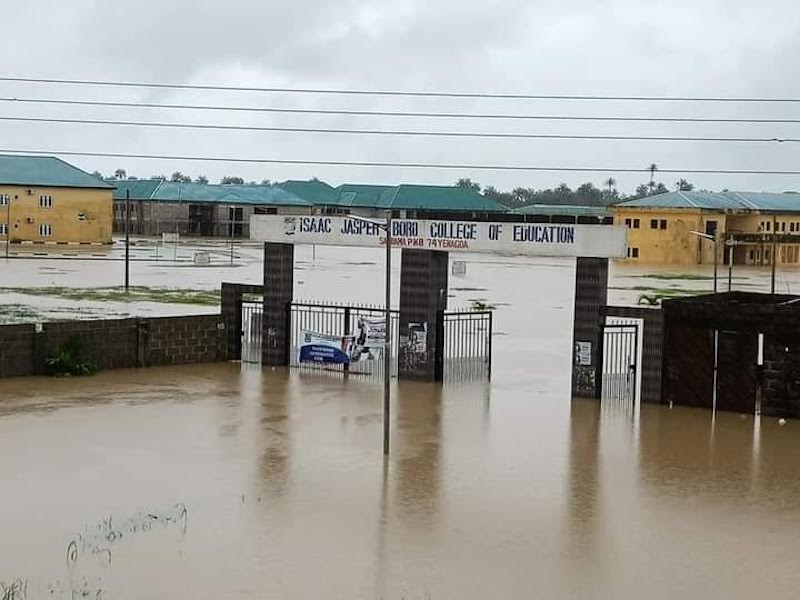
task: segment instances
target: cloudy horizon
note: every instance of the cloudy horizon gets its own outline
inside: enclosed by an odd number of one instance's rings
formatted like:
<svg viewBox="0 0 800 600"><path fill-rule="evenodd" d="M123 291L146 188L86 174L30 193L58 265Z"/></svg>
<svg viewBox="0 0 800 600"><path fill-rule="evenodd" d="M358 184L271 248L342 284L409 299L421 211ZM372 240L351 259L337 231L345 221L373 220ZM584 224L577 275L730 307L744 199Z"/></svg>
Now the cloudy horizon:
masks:
<svg viewBox="0 0 800 600"><path fill-rule="evenodd" d="M549 1L422 2L417 0L374 2L351 0L335 3L299 0L289 6L253 1L140 2L45 1L4 7L5 45L0 60L1 77L83 79L233 86L545 94L643 95L800 98L795 62L800 48L800 20L793 2L758 3L716 0L707 2ZM751 143L450 138L148 128L3 121L2 149L308 160L645 169L651 162L668 169L799 170L796 143ZM0 97L383 111L478 112L542 115L800 119L799 103L704 103L379 97L97 87L0 82ZM800 138L800 124L745 124L480 120L198 111L1 103L4 117L122 120L270 127L386 129L584 135ZM78 167L110 174L119 167L138 177L177 172L217 180L228 174L254 181L319 178L331 182L450 184L462 176L504 190L520 187L543 188L616 178L620 191L627 193L650 178L648 173L570 173L304 165L271 165L63 156ZM671 190L680 177L692 181L698 188L777 191L800 190L799 176L656 173Z"/></svg>

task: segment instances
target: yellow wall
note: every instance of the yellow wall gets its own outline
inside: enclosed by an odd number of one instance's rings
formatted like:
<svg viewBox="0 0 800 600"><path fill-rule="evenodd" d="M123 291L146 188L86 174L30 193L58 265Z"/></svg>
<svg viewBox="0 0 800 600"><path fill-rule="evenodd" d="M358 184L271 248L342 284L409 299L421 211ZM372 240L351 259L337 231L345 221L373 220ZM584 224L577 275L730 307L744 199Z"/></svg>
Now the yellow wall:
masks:
<svg viewBox="0 0 800 600"><path fill-rule="evenodd" d="M11 242L59 242L112 243L112 191L103 189L13 186L0 186L0 193L10 196L10 205L0 206L0 224L10 221L8 228ZM41 195L48 195L52 197L52 207L48 208L39 207ZM52 226L52 236L40 236L40 228L43 224Z"/></svg>
<svg viewBox="0 0 800 600"><path fill-rule="evenodd" d="M614 224L626 225L630 221L628 236L629 257L626 261L636 263L683 265L712 264L714 260L713 242L690 233L695 230L706 234L708 221L716 221L719 239L718 248L718 262L724 264L725 247L724 240L727 233L772 233L773 215L755 212L726 214L722 212L696 209L670 209L614 207ZM767 243L762 245L737 246L734 251L734 264L771 265L772 246ZM800 214L779 214L774 216L778 233L800 234ZM800 245L780 245L777 252L778 264L800 264ZM657 229L651 228L651 220L658 220ZM667 229L661 229L661 220L666 220ZM638 249L638 257L633 257L634 249ZM638 218L639 227L634 226Z"/></svg>
<svg viewBox="0 0 800 600"><path fill-rule="evenodd" d="M666 209L624 208L614 208L614 224L625 225L630 221L628 234L629 262L658 264L691 265L713 263L713 243L690 233L693 231L706 232L707 221L715 221L721 234L726 228L726 214L705 212L698 209ZM662 221L666 221L666 229L662 229ZM634 257L635 249L638 249L638 257ZM652 228L652 221L656 222L656 227ZM720 244L720 261L722 256L722 249Z"/></svg>

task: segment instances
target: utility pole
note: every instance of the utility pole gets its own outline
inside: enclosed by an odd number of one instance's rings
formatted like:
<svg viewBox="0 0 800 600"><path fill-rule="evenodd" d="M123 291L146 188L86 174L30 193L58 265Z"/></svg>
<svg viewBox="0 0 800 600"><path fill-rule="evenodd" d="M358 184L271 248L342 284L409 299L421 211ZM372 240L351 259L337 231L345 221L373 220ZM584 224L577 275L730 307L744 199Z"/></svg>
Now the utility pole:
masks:
<svg viewBox="0 0 800 600"><path fill-rule="evenodd" d="M126 189L125 212L125 291L128 294L130 283L130 219L131 213L130 208L130 189Z"/></svg>
<svg viewBox="0 0 800 600"><path fill-rule="evenodd" d="M389 456L390 444L390 393L391 371L392 332L391 317L391 257L392 241L391 237L392 221L392 214L390 209L387 213L386 223L385 294L385 338L384 361L384 380L383 443L383 452L385 456Z"/></svg>

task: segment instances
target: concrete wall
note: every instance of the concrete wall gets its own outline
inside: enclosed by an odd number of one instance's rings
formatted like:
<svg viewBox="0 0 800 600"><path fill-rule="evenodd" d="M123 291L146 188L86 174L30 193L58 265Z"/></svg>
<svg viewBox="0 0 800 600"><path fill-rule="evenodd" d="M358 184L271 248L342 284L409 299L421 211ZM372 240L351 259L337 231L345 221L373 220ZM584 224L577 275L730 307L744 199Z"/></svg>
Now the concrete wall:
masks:
<svg viewBox="0 0 800 600"><path fill-rule="evenodd" d="M226 361L228 357L226 332L224 323L220 315L200 315L198 316L57 322L43 324L39 333L33 324L0 326L0 377L26 376L46 373L46 359L56 354L64 343L75 343L81 348L82 359L94 363L99 370Z"/></svg>
<svg viewBox="0 0 800 600"><path fill-rule="evenodd" d="M0 223L8 223L9 240L13 243L26 242L49 243L111 243L112 231L112 190L80 188L42 187L0 185L0 195L7 195L11 201L0 208ZM49 196L52 200L51 207L40 207L40 196ZM48 236L40 235L40 225L49 225L52 229L52 234Z"/></svg>

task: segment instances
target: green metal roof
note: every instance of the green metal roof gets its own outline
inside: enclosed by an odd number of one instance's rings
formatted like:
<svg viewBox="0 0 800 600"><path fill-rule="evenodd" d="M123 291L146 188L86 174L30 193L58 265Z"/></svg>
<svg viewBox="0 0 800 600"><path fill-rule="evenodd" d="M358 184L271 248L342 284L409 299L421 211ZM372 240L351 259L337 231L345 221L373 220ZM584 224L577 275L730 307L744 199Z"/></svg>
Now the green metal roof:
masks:
<svg viewBox="0 0 800 600"><path fill-rule="evenodd" d="M321 181L315 180L302 181L298 180L289 180L282 183L278 184L279 187L315 205L336 205L338 197L338 191L327 183Z"/></svg>
<svg viewBox="0 0 800 600"><path fill-rule="evenodd" d="M141 199L150 198L154 191L160 186L163 181L162 179L145 179L143 180L114 180L113 183L117 186L113 193L114 200L124 200L129 192L131 199Z"/></svg>
<svg viewBox="0 0 800 600"><path fill-rule="evenodd" d="M115 199L124 199L128 188L131 192L131 199L172 202L268 205L291 206L314 206L309 202L280 187L271 185L254 185L182 183L159 180L118 181L119 187L115 194Z"/></svg>
<svg viewBox="0 0 800 600"><path fill-rule="evenodd" d="M47 187L90 188L105 189L113 189L114 186L87 173L55 157L46 156L0 155L0 184L11 185Z"/></svg>
<svg viewBox="0 0 800 600"><path fill-rule="evenodd" d="M594 206L574 205L533 204L514 209L512 212L517 214L540 215L588 216L605 217L610 217L612 214L608 208Z"/></svg>
<svg viewBox="0 0 800 600"><path fill-rule="evenodd" d="M507 207L470 189L451 186L401 185L395 188L391 188L381 193L379 208L390 208L396 210L406 210L413 209L439 211L483 212L508 212Z"/></svg>
<svg viewBox="0 0 800 600"><path fill-rule="evenodd" d="M664 193L619 203L615 206L623 208L674 208L697 209L723 211L747 211L800 212L800 194L796 193L732 192L683 192L677 191Z"/></svg>

